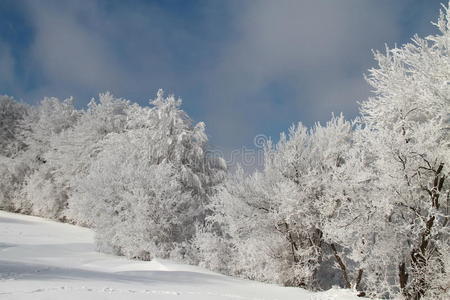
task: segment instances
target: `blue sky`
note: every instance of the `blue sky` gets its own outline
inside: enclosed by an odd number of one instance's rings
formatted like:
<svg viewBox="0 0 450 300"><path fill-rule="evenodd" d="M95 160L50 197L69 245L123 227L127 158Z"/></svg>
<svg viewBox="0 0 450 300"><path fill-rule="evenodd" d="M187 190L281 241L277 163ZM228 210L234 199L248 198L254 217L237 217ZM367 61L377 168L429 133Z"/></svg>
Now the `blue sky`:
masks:
<svg viewBox="0 0 450 300"><path fill-rule="evenodd" d="M174 0L160 1L45 1L1 0L0 8L0 94L8 94L26 102L35 103L45 96L75 97L79 106L83 106L100 92L111 91L117 96L144 104L161 88L182 98L183 108L196 121L206 121L209 138L214 146L227 152L244 145L251 148L255 134L264 134L277 139L280 132L299 121L309 125L329 119L332 113L343 112L349 119L357 115L357 102L369 97L369 89L363 78L363 73L374 66L371 49L384 49L385 42L391 46L409 41L414 32L422 36L436 32L430 22L437 19L441 1L429 0L379 0L365 1L357 0L323 1L319 0L265 1L261 0L193 1Z"/></svg>

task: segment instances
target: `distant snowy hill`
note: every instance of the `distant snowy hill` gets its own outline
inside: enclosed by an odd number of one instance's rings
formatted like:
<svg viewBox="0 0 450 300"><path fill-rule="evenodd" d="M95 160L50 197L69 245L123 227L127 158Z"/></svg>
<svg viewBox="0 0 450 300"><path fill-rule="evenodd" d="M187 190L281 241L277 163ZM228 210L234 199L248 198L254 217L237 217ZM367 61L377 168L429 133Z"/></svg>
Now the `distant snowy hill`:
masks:
<svg viewBox="0 0 450 300"><path fill-rule="evenodd" d="M76 299L187 299L206 300L236 299L323 300L343 300L360 299L347 290L331 290L326 292L314 293L297 288L290 288L237 279L214 273L198 267L173 263L165 260L154 260L150 262L135 261L96 252L94 245L94 235L91 230L34 217L15 214L0 211L0 299L61 299L65 300Z"/></svg>

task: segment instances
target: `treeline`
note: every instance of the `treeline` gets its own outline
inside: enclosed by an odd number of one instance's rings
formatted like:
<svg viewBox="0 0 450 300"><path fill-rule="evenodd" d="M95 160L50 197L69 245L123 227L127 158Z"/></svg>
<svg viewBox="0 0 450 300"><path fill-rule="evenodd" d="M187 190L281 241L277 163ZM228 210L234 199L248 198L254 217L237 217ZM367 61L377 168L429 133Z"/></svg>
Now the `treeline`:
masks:
<svg viewBox="0 0 450 300"><path fill-rule="evenodd" d="M423 39L416 36L411 43L375 55L379 67L369 70L367 80L373 90L373 96L360 104L360 116L350 122L336 115L326 124L307 128L301 124L295 125L275 144L269 141L265 146L264 168L247 176L241 169L229 173L223 159L210 155L204 123L195 124L180 108L182 102L159 91L150 106L143 107L106 93L81 110L75 108L72 99L45 98L38 106L29 106L6 96L0 97L0 205L2 209L56 219L94 228L99 250L138 259L167 258L204 266L215 271L251 279L319 290L336 285L357 290L362 295L373 297L413 299L447 299L450 295L450 212L450 11L446 7L436 24L440 33Z"/></svg>
<svg viewBox="0 0 450 300"><path fill-rule="evenodd" d="M222 159L209 157L204 123L194 124L180 108L181 102L172 96L165 97L160 90L151 107L142 107L125 100L115 98L109 93L101 94L98 101L91 101L86 110L78 110L74 108L72 99L61 101L55 98L46 98L36 107L27 106L5 96L0 100L2 142L0 204L3 209L71 222L95 228L97 235L97 242L100 250L142 259L148 259L155 256L184 255L186 245L194 237L196 224L204 222L210 197L225 175L226 165Z"/></svg>

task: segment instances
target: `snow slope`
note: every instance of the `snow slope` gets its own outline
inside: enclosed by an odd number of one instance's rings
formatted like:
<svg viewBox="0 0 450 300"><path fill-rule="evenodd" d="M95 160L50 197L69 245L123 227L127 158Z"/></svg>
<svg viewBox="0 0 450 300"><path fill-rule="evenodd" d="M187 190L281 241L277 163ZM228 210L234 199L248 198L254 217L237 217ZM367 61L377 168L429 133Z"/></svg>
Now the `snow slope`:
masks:
<svg viewBox="0 0 450 300"><path fill-rule="evenodd" d="M177 264L160 259L149 262L135 261L120 257L95 252L93 232L88 229L29 216L14 214L0 211L0 299L61 299L65 300L76 299L88 300L93 299L193 299L200 300L211 299L218 300L232 299L327 300L343 300L362 299L352 295L351 291L335 289L326 292L314 293L297 288L289 288L233 278L208 271L199 267Z"/></svg>

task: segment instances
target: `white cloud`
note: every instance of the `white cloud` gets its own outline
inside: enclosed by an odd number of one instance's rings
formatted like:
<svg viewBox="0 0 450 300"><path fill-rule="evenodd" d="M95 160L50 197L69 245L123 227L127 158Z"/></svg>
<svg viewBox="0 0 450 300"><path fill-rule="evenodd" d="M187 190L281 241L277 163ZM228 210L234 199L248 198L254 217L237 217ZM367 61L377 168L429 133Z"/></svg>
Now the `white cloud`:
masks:
<svg viewBox="0 0 450 300"><path fill-rule="evenodd" d="M207 3L195 8L202 18L178 20L175 15L156 4L135 2L135 7L123 5L111 9L105 1L27 1L28 12L35 34L30 52L29 68L40 71L41 85L27 93L34 98L49 95L64 97L72 95L79 96L84 103L99 92L109 90L121 96L137 100L149 99L161 87L184 98L188 112L207 122L211 138L218 146L229 149L245 144L250 145L254 136L259 133L277 136L278 132L287 128L292 122L303 121L309 125L318 120L323 121L329 118L332 111L355 115L357 108L356 102L368 96L368 88L363 79L362 72L372 65L371 48L383 48L386 41L401 41L406 16L413 21L426 16L428 23L431 9L415 10L411 0L397 2L348 0L344 1L292 0L229 1L224 4Z"/></svg>
<svg viewBox="0 0 450 300"><path fill-rule="evenodd" d="M153 25L152 22L161 22L162 17L156 17L161 13L156 6L141 12L138 8L122 11L106 11L99 1L74 2L40 1L28 1L27 10L35 33L29 55L29 62L33 69L40 73L42 85L28 93L34 98L49 95L64 97L72 95L80 96L83 104L98 93L108 90L125 97L143 96L150 98L159 87L164 87L167 82L176 82L176 71L171 68L168 51L163 43L163 29Z"/></svg>
<svg viewBox="0 0 450 300"><path fill-rule="evenodd" d="M262 123L277 119L277 114L287 114L284 116L291 119L296 112L299 116L291 121L300 121L323 120L330 117L332 111L354 113L358 98L367 95L367 89L361 75L361 65L368 66L371 58L370 48L382 45L384 41L395 39L399 34L395 11L385 4L365 1L248 1L244 7L237 1L235 10L239 16L235 25L238 34L221 53L220 63L213 74L207 75L212 87L210 93L222 101L211 102L209 118L214 122L215 131L229 142L242 143L258 130ZM292 94L289 101L274 105L270 95L260 95L274 81L278 81L281 77Z"/></svg>

